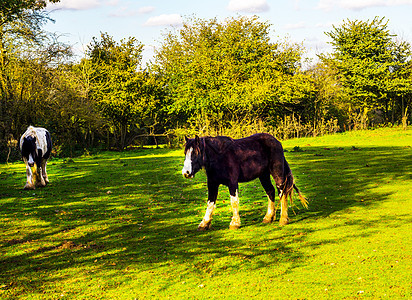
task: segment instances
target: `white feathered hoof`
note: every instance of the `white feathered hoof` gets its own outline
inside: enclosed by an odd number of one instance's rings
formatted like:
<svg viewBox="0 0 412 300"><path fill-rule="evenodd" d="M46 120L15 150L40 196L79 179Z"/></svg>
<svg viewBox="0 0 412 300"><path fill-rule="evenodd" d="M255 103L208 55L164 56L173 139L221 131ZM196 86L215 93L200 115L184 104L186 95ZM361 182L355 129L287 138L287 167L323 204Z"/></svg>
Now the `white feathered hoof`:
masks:
<svg viewBox="0 0 412 300"><path fill-rule="evenodd" d="M25 187L24 185L24 190L34 190L35 188L36 187L32 184L26 183Z"/></svg>
<svg viewBox="0 0 412 300"><path fill-rule="evenodd" d="M205 231L210 229L211 227L211 222L208 222L202 221L199 225L197 229L197 231Z"/></svg>

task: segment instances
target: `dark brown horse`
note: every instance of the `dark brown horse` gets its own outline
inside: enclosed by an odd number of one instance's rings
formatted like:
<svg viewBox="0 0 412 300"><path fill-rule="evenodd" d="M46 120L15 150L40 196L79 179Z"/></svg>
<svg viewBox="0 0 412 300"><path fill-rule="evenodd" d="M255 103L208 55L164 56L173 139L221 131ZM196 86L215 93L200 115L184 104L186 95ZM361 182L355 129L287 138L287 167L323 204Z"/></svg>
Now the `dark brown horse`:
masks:
<svg viewBox="0 0 412 300"><path fill-rule="evenodd" d="M190 139L186 138L185 152L186 157L182 171L183 176L187 178L193 178L200 169L204 168L207 174L208 200L206 213L197 230L206 230L210 228L219 188L221 184L228 186L233 214L229 229L236 229L240 227L238 188L238 182L246 182L259 178L262 185L266 192L269 199L267 212L263 220L264 223L271 223L276 214L275 205L275 189L271 182L270 174L274 179L280 200L281 208L280 225L286 225L288 221L288 197L292 203L292 193L295 188L302 204L307 209L308 203L294 183L294 178L285 157L281 143L269 134L262 133L239 139L234 139L222 136L214 137L206 137Z"/></svg>

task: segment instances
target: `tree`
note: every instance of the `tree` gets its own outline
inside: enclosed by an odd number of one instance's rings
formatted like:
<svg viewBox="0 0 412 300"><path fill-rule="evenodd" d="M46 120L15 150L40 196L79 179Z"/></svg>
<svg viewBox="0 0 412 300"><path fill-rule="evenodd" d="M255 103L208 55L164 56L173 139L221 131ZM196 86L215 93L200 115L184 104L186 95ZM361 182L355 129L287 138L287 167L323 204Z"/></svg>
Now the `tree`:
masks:
<svg viewBox="0 0 412 300"><path fill-rule="evenodd" d="M22 120L27 117L36 119L35 112L29 110L31 105L23 105L27 100L31 101L25 104L31 104L37 101L38 97L45 89L39 86L41 77L46 75L47 64L58 57L63 52L67 54L67 49L50 36L44 33L41 28L44 23L50 20L44 10L47 3L58 2L58 0L44 1L33 1L12 0L8 1L1 1L0 8L0 149L10 139L16 139L30 119Z"/></svg>
<svg viewBox="0 0 412 300"><path fill-rule="evenodd" d="M151 114L156 107L154 104L158 99L156 96L156 89L153 83L148 80L149 74L141 69L141 64L143 45L134 38L120 41L120 43L115 42L108 34L101 34L101 41L94 38L87 53L92 65L93 70L91 76L92 85L91 90L91 98L95 101L98 108L111 124L114 134L118 134L120 138L117 145L119 149L124 149L129 142L133 140L133 135L127 139L129 134L146 125Z"/></svg>
<svg viewBox="0 0 412 300"><path fill-rule="evenodd" d="M46 7L48 3L56 3L61 1L59 0L0 0L0 27L14 22L17 20L23 20L27 19L27 14L33 14L42 10Z"/></svg>
<svg viewBox="0 0 412 300"><path fill-rule="evenodd" d="M8 95L8 79L6 73L7 64L19 55L17 48L25 47L35 44L40 45L46 38L45 34L41 31L41 26L46 22L50 20L43 10L46 6L48 2L53 4L61 0L1 0L0 11L0 86L1 96L0 114L4 114L4 107L6 103Z"/></svg>
<svg viewBox="0 0 412 300"><path fill-rule="evenodd" d="M394 101L392 91L400 89L393 87L393 82L394 78L399 78L399 74L405 71L409 55L410 47L404 43L397 45L394 39L395 36L390 34L387 26L388 22L383 18L379 18L375 17L372 21L353 21L347 20L344 24L339 27L334 26L331 32L326 33L332 40L330 43L334 46L334 52L330 55L326 55L320 56L323 62L333 69L339 82L350 100L354 108L359 108L365 111L373 109L383 109L388 116L388 104Z"/></svg>
<svg viewBox="0 0 412 300"><path fill-rule="evenodd" d="M264 22L260 22L257 17L239 17L228 19L224 22L219 22L215 19L207 20L193 19L185 23L178 32L168 32L162 45L156 54L153 71L164 79L164 84L169 100L168 111L182 122L188 122L200 128L207 126L224 126L234 119L241 121L246 119L267 118L274 120L287 107L295 107L307 96L309 80L300 72L300 65L302 49L299 45L270 41L270 25Z"/></svg>
<svg viewBox="0 0 412 300"><path fill-rule="evenodd" d="M388 87L388 93L392 102L392 124L395 120L396 102L401 112L401 118L404 128L406 128L408 116L407 112L412 103L412 66L411 55L412 53L410 44L404 41L395 41L394 63L391 69Z"/></svg>

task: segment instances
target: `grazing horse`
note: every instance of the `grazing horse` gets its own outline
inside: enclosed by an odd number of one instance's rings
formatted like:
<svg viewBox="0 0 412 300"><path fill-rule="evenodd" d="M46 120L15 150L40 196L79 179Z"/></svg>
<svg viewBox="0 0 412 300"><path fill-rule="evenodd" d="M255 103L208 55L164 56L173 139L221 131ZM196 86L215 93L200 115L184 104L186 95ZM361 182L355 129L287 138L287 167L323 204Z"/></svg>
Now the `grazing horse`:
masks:
<svg viewBox="0 0 412 300"><path fill-rule="evenodd" d="M297 191L302 205L307 208L309 204L296 186L289 166L285 158L281 143L269 134L261 133L240 139L233 139L225 136L195 138L191 139L186 138L184 165L182 171L183 176L187 178L193 178L200 169L204 168L207 176L208 196L207 208L204 218L198 227L199 231L210 229L213 213L216 206L219 185L226 185L229 189L233 216L229 228L236 229L240 227L238 188L238 182L248 182L258 177L268 197L268 210L262 222L271 223L276 215L275 202L275 189L271 182L270 175L274 178L279 196L281 207L280 225L286 225L288 221L288 205L287 200L289 196L291 203L293 188Z"/></svg>
<svg viewBox="0 0 412 300"><path fill-rule="evenodd" d="M38 127L29 126L26 131L22 136L20 140L20 148L23 160L26 165L27 182L24 189L35 189L36 186L44 186L49 182L46 170L47 160L50 156L52 145L50 133L46 129ZM34 168L34 174L32 174L31 168ZM35 178L36 183L33 182Z"/></svg>

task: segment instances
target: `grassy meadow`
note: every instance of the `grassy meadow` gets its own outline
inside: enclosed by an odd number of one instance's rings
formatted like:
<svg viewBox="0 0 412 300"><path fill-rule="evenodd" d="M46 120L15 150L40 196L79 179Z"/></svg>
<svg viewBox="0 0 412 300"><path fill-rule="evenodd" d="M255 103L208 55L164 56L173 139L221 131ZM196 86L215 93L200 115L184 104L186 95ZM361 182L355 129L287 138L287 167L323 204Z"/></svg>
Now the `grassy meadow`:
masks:
<svg viewBox="0 0 412 300"><path fill-rule="evenodd" d="M298 206L290 211L291 224L283 227L278 226L279 214L273 224L262 224L267 204L267 198L258 180L240 185L239 195L242 227L234 232L228 229L231 217L229 194L226 187L221 186L211 231L196 232L206 209L207 191L205 173L200 173L192 180L182 178L183 149L143 149L126 152L109 152L69 159L51 159L48 165L50 183L47 187L30 191L22 190L26 180L24 163L0 164L0 299L294 299L412 299L412 130L393 129L353 132L322 137L296 139L284 141L285 154L294 174L297 185L310 201L308 211Z"/></svg>

